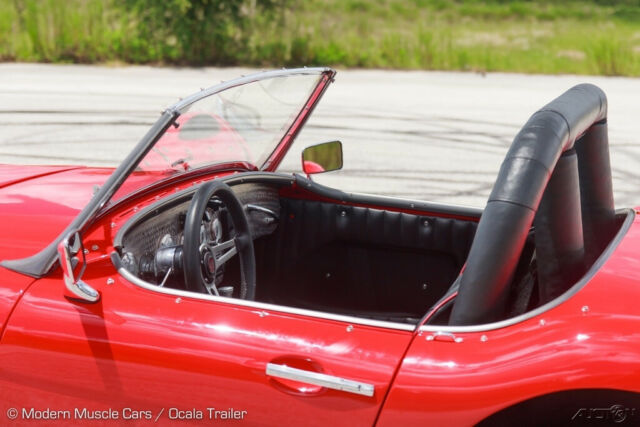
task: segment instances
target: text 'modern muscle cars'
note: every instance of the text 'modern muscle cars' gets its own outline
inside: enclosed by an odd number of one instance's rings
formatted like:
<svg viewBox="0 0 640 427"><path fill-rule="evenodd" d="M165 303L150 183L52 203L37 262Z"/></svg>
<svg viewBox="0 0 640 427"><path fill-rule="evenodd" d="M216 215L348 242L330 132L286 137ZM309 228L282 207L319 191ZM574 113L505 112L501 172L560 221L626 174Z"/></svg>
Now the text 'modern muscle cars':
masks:
<svg viewBox="0 0 640 427"><path fill-rule="evenodd" d="M640 423L640 224L633 209L614 209L607 135L607 100L600 88L585 84L574 87L535 113L513 139L484 210L344 192L314 183L310 175L342 168L342 147L339 141L310 146L302 154L303 175L278 173L278 165L335 75L328 67L261 72L200 91L166 110L118 168L0 165L0 395L2 424L38 420L96 423L118 420L132 424L234 421L255 425L548 425Z"/></svg>

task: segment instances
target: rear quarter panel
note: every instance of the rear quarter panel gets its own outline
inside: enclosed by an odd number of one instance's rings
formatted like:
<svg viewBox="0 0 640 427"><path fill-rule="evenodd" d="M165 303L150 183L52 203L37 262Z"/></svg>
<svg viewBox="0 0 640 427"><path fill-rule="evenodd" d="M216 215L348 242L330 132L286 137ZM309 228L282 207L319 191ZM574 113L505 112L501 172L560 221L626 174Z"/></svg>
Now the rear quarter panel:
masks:
<svg viewBox="0 0 640 427"><path fill-rule="evenodd" d="M417 334L400 368L379 419L379 425L453 425L474 425L494 413L524 400L558 391L576 389L612 389L640 392L640 259L640 221L636 218L623 240L595 276L576 294L563 303L539 315L517 324L493 330L454 333L462 342L446 342L428 339L435 332L423 330ZM575 412L581 410L581 402L575 402ZM640 413L640 399L636 411ZM604 406L613 404L603 401ZM569 423L570 419L560 420Z"/></svg>

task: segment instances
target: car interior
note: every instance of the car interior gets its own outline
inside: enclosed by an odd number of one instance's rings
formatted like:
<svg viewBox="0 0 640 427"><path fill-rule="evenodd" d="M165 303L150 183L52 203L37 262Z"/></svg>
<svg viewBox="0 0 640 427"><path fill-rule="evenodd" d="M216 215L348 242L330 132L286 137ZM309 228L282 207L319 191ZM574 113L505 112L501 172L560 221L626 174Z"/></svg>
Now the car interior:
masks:
<svg viewBox="0 0 640 427"><path fill-rule="evenodd" d="M254 243L256 270L255 301L392 322L416 324L456 288L458 278L467 258L482 211L478 209L347 193L320 185L301 175L275 175L265 178L263 173L243 178L243 183L232 183L231 187L243 205ZM120 232L115 242L125 267L140 278L158 286L186 289L182 273L177 269L171 272L158 265L160 248L175 246L183 241L184 224L192 193L176 195L139 213ZM539 286L534 226L529 233L510 287L509 300L501 319L516 316L547 302ZM224 205L214 198L203 220L203 231L217 227L216 233L231 237L234 227ZM218 288L229 292L228 296L237 296L237 284L241 281L238 257L234 257L216 272ZM429 324L447 324L452 304L445 305L429 320ZM618 229L626 215L621 213L615 217ZM571 281L563 284L565 290L575 282ZM588 266L583 266L579 273L584 273Z"/></svg>
<svg viewBox="0 0 640 427"><path fill-rule="evenodd" d="M386 199L373 200L363 195L360 203L346 203L321 194L346 194L320 185L301 176L281 178L283 184L247 183L231 186L244 206L254 242L256 266L256 300L275 304L390 321L417 323L429 307L440 298L454 281L465 261L475 232L480 210L462 208L448 212L426 212L410 207L412 203L393 199L395 206L384 206ZM178 198L175 205L165 202L165 207L149 216L141 210L139 218L133 218L117 241L125 267L142 279L160 285L168 271L156 265L158 249L181 243L189 197ZM212 203L206 222L217 222L225 238L234 231L223 204ZM221 289L239 282L238 258L234 257L217 273ZM163 286L186 289L181 273L177 271L168 276Z"/></svg>

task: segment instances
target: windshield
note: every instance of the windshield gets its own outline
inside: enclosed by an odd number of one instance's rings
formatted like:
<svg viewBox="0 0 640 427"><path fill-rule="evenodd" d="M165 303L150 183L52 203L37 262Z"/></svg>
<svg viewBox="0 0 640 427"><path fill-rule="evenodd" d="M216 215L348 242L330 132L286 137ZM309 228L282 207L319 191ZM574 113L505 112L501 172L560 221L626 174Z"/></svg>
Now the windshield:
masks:
<svg viewBox="0 0 640 427"><path fill-rule="evenodd" d="M296 120L312 98L325 74L310 70L304 73L278 75L231 86L222 90L207 90L189 97L177 105L176 109L179 116L163 133L129 176L111 200L114 202L135 191L163 179L218 164L242 164L246 169L261 170L276 148L287 136Z"/></svg>
<svg viewBox="0 0 640 427"><path fill-rule="evenodd" d="M248 170L258 165L265 170L275 169L336 72L329 68L298 68L300 69L269 71L247 76L214 86L191 96L166 109L129 154L96 192L90 202L53 242L33 256L11 261L3 261L3 266L33 277L41 277L50 271L56 261L58 244L71 233L84 230L105 206L142 188L168 178L219 163L242 162Z"/></svg>

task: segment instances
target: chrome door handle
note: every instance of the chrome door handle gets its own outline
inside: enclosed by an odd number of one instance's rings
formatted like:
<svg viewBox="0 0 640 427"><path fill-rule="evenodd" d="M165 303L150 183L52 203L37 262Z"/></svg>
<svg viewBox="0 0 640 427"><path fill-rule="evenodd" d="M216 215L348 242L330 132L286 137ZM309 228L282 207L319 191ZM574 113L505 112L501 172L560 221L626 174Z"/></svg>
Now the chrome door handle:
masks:
<svg viewBox="0 0 640 427"><path fill-rule="evenodd" d="M285 365L281 365L272 363L267 363L266 368L266 375L273 377L287 379L328 388L371 397L374 395L374 386L371 384L364 383L324 374L290 367Z"/></svg>

